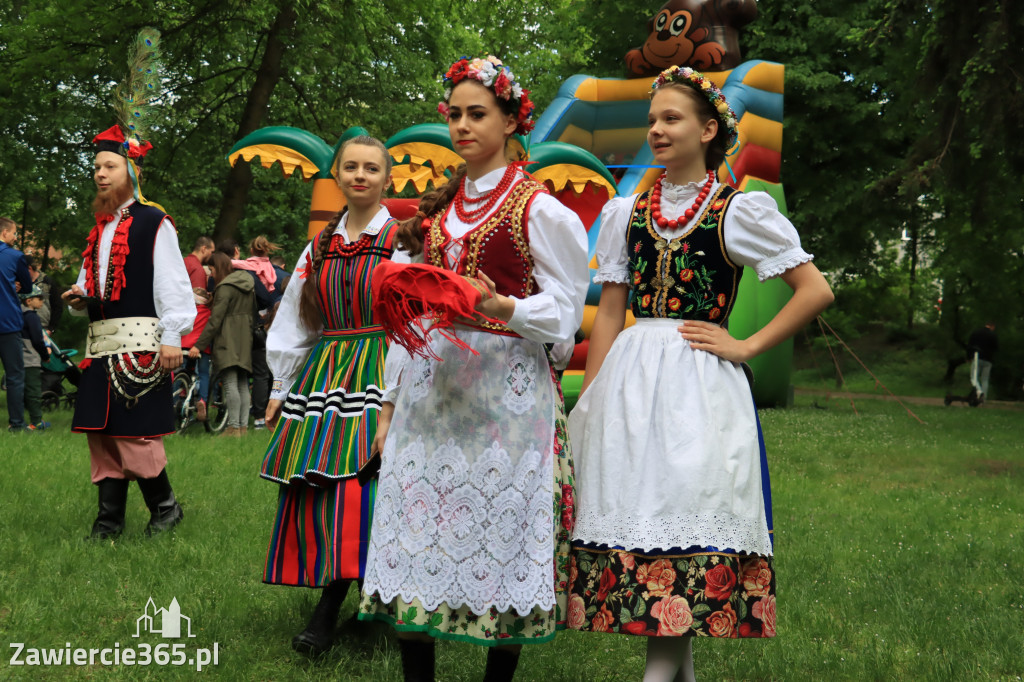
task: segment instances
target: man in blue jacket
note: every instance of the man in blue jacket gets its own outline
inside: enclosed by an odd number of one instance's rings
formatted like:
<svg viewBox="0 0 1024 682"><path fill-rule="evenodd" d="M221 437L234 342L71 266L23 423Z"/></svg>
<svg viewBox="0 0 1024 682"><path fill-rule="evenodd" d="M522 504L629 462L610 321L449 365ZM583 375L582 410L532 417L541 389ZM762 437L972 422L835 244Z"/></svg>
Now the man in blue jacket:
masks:
<svg viewBox="0 0 1024 682"><path fill-rule="evenodd" d="M26 431L24 419L24 384L25 378L21 330L23 322L18 292L31 290L32 281L23 253L12 246L17 234L17 224L9 218L0 217L0 358L6 375L7 391L7 406L10 431Z"/></svg>

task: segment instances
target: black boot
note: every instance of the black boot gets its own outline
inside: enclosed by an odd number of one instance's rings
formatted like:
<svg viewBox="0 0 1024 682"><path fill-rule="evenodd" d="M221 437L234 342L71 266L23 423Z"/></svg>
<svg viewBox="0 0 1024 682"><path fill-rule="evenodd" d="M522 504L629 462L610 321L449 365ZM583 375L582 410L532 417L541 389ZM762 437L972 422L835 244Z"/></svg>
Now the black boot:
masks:
<svg viewBox="0 0 1024 682"><path fill-rule="evenodd" d="M434 682L435 649L433 640L427 642L416 640L399 638L399 644L405 682Z"/></svg>
<svg viewBox="0 0 1024 682"><path fill-rule="evenodd" d="M178 524L183 519L183 510L176 500L164 469L158 476L150 479L138 479L138 483L146 504L151 512L151 518L145 530L147 536L169 530Z"/></svg>
<svg viewBox="0 0 1024 682"><path fill-rule="evenodd" d="M488 649L486 666L484 677L484 682L512 682L519 660L519 651L513 651L493 647Z"/></svg>
<svg viewBox="0 0 1024 682"><path fill-rule="evenodd" d="M114 539L123 532L129 481L125 479L104 478L97 485L98 491L99 511L88 539Z"/></svg>
<svg viewBox="0 0 1024 682"><path fill-rule="evenodd" d="M327 652L334 645L333 636L339 612L348 590L350 580L334 580L322 589L321 597L305 629L293 638L292 646L295 651L313 657L319 656Z"/></svg>

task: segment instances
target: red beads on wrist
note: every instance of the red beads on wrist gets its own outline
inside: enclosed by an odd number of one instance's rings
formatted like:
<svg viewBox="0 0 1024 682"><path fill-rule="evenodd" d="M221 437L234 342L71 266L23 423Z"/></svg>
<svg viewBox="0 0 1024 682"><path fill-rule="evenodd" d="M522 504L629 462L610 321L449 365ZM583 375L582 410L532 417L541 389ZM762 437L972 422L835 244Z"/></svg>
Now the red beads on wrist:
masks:
<svg viewBox="0 0 1024 682"><path fill-rule="evenodd" d="M697 198L691 207L685 210L681 219L668 219L663 216L661 210L661 204L662 184L665 177L664 172L657 180L652 191L650 200L652 217L658 226L664 229L676 229L684 226L698 214L701 206L710 193L711 188L715 180L715 170L709 170L707 180L698 194Z"/></svg>

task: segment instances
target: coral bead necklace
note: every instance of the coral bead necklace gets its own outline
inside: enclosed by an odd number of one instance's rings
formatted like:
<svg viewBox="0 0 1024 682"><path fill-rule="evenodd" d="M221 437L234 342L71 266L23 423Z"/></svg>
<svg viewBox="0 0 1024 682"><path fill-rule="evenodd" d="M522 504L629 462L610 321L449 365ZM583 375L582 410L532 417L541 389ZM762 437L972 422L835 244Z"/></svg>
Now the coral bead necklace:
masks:
<svg viewBox="0 0 1024 682"><path fill-rule="evenodd" d="M516 177L517 171L515 165L509 165L497 187L477 198L468 198L465 193L465 178L463 178L453 202L457 216L463 223L472 224L488 213L511 185ZM475 204L486 201L483 205L468 211L466 204Z"/></svg>
<svg viewBox="0 0 1024 682"><path fill-rule="evenodd" d="M663 216L661 210L662 183L666 176L664 172L657 180L651 194L651 216L660 228L674 229L684 226L697 215L702 204L709 194L716 177L714 170L709 170L707 179L692 206L686 210L680 219L668 219Z"/></svg>

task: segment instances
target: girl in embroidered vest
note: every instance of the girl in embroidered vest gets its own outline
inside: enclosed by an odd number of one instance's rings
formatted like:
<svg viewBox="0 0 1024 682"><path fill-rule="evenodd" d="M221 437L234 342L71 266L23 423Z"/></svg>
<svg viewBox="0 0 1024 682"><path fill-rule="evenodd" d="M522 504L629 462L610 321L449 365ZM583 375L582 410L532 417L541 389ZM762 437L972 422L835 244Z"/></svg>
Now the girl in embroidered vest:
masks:
<svg viewBox="0 0 1024 682"><path fill-rule="evenodd" d="M505 159L508 137L531 130L532 103L509 69L493 57L457 60L445 75L446 97L439 109L447 119L453 145L466 163L444 187L423 197L417 217L403 224L400 240L427 263L485 281L491 293L476 309L505 323L455 327L454 333L473 350L463 349L440 335L428 341L433 358L411 357L401 346L391 345L387 361L388 388L377 438L383 453L360 618L384 620L398 630L406 679L433 679L434 637L488 645L486 680L512 679L521 643L549 641L564 618L573 485L562 400L543 345L570 340L581 321L587 280L585 231L578 217Z"/></svg>
<svg viewBox="0 0 1024 682"><path fill-rule="evenodd" d="M360 581L364 573L370 520L376 489L375 480L361 487L355 475L367 458L376 432L382 395L385 342L383 331L371 316L370 273L383 258L408 263L408 256L394 248L397 224L379 201L390 182L391 158L380 140L363 135L346 140L335 159L333 173L348 204L304 249L267 338L267 360L275 381L266 410L267 426L274 429L261 470L262 477L280 484L278 509L269 544L264 573L266 583L323 588L319 602L307 627L292 640L294 649L314 656L330 648L339 611L352 580Z"/></svg>
<svg viewBox="0 0 1024 682"><path fill-rule="evenodd" d="M775 586L767 466L751 391L740 364L796 333L832 301L831 289L800 245L797 232L766 193L739 193L719 182L715 173L736 138L736 119L718 88L696 71L675 67L662 73L652 87L647 140L657 162L667 169L652 190L636 196L612 199L602 210L595 281L604 285L590 343L582 395L568 422L579 464L579 494L571 571L570 628L648 636L645 682L694 679L691 636L770 637L775 635ZM743 267L752 267L761 281L778 275L795 291L791 299L767 325L745 341L733 338L725 327ZM630 307L638 322L624 331L626 307Z"/></svg>

